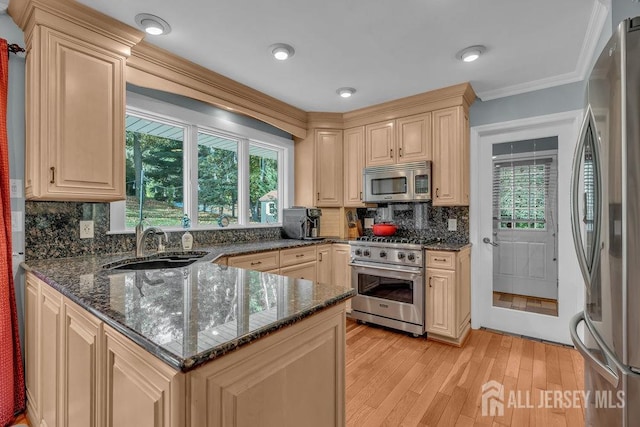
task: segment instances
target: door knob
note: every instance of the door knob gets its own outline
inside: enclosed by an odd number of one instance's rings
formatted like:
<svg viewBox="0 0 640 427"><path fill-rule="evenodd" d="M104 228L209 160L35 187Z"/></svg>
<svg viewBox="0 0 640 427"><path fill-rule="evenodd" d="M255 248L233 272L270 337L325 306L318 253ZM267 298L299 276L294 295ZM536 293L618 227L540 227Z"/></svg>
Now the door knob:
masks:
<svg viewBox="0 0 640 427"><path fill-rule="evenodd" d="M482 241L483 241L483 243L489 244L495 247L495 246L499 246L499 244L491 241L491 239L487 237L484 237Z"/></svg>

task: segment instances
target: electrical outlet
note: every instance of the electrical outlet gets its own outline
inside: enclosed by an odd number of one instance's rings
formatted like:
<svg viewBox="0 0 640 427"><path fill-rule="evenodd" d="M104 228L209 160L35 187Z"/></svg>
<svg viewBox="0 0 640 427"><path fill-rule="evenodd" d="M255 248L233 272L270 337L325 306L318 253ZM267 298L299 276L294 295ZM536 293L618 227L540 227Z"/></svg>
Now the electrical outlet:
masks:
<svg viewBox="0 0 640 427"><path fill-rule="evenodd" d="M455 219L448 219L448 230L451 231L457 231L457 219L453 218Z"/></svg>
<svg viewBox="0 0 640 427"><path fill-rule="evenodd" d="M82 239L93 238L94 236L94 221L80 221L80 238Z"/></svg>
<svg viewBox="0 0 640 427"><path fill-rule="evenodd" d="M364 218L364 228L368 229L372 229L373 227L374 219L372 218Z"/></svg>

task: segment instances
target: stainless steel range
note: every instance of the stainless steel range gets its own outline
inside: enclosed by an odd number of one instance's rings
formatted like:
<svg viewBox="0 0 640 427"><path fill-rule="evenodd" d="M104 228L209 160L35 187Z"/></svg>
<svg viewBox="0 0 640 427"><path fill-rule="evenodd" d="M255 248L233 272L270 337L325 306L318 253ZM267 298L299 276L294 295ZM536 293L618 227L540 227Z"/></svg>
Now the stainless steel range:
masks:
<svg viewBox="0 0 640 427"><path fill-rule="evenodd" d="M350 242L352 277L352 285L358 294L352 299L351 317L364 322L368 322L412 333L417 337L425 333L424 260L423 245L432 242L394 238L370 237L362 237Z"/></svg>

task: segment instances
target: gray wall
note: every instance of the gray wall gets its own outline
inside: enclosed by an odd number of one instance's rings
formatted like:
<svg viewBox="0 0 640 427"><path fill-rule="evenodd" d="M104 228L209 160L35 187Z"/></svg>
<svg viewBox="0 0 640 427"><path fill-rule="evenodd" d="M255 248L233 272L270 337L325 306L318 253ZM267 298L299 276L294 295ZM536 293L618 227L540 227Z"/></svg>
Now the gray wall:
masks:
<svg viewBox="0 0 640 427"><path fill-rule="evenodd" d="M612 18L611 23L614 30L622 20L632 17L640 16L640 3L632 0L612 0L612 12L611 14Z"/></svg>
<svg viewBox="0 0 640 427"><path fill-rule="evenodd" d="M10 179L24 179L24 170L25 112L25 61L23 57L10 53L9 60L9 84L7 110L7 127L9 146ZM7 14L0 15L0 38L6 39L9 44L16 43L25 47L23 33ZM15 287L20 335L23 338L23 283L24 277L22 272L14 266ZM24 252L24 232L13 232L12 236L14 252ZM11 210L24 213L25 206L24 198L12 198L11 203Z"/></svg>

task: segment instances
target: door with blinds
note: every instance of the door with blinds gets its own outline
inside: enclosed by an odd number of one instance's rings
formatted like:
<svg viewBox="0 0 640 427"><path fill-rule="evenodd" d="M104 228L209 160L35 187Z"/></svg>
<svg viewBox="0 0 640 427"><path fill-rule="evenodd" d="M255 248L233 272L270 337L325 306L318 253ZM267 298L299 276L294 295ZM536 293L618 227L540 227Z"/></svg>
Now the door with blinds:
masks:
<svg viewBox="0 0 640 427"><path fill-rule="evenodd" d="M535 299L557 301L558 294L557 211L557 137L538 139L497 144L493 144L493 187L492 214L493 226L493 290L503 298L504 294L522 297L524 307L512 307L523 310L529 311L528 305L543 304ZM546 314L557 314L557 303L554 312L543 310L534 310Z"/></svg>

